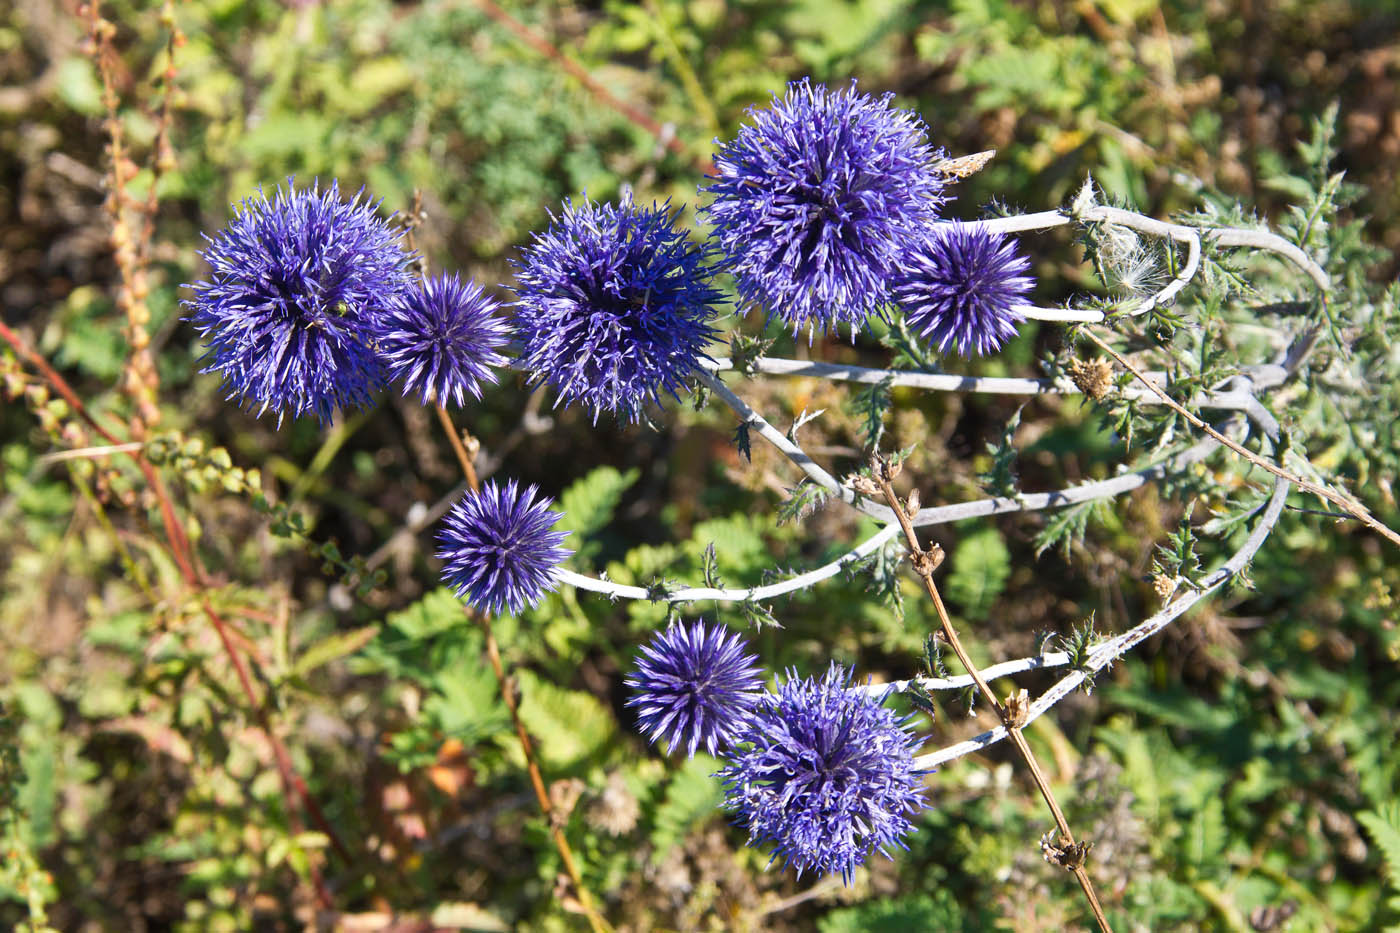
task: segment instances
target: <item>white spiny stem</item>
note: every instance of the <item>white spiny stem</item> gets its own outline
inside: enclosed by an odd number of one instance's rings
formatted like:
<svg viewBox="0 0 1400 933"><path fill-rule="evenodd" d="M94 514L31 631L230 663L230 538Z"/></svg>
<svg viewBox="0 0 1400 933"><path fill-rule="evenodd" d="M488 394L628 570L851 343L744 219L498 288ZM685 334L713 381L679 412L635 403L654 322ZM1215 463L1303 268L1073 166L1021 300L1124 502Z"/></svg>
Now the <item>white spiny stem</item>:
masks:
<svg viewBox="0 0 1400 933"><path fill-rule="evenodd" d="M887 381L891 387L901 386L933 391L1020 395L1063 394L1082 394L1072 381L1008 377L983 377L953 374L931 373L769 357L761 357L752 361L749 367L755 374L810 377L864 384L877 384ZM1287 375L1282 365L1262 364L1242 368L1255 388L1268 388L1282 383ZM1229 393L1208 393L1191 402L1203 408L1232 409L1248 406L1241 395ZM1135 400L1145 404L1162 404L1157 396L1145 389L1128 387L1119 391L1118 397ZM733 370L732 359L720 357L702 363L702 369L716 373ZM1161 371L1146 374L1160 385L1167 385L1167 375Z"/></svg>
<svg viewBox="0 0 1400 933"><path fill-rule="evenodd" d="M1127 632L1096 647L1091 653L1086 672L1077 670L1064 677L1030 706L1026 721L1027 726L1080 686L1089 674L1103 669L1131 648L1179 617L1209 595L1235 573L1239 572L1260 548L1280 517L1289 489L1288 482L1280 478L1275 481L1273 492L1264 515L1243 546L1197 590L1180 596L1161 611ZM985 748L1007 737L1005 726L999 726L971 739L930 752L915 759L915 767L929 769Z"/></svg>
<svg viewBox="0 0 1400 933"><path fill-rule="evenodd" d="M732 602L766 600L804 589L835 576L850 564L859 561L873 553L898 534L898 526L887 526L838 559L815 569L772 584L748 588L685 587L666 593L663 602L678 603L705 600ZM621 584L584 575L560 568L555 571L558 582L614 597L633 599L648 599L652 596L645 588Z"/></svg>
<svg viewBox="0 0 1400 933"><path fill-rule="evenodd" d="M1093 309L1053 308L1035 307L1031 306L1020 309L1025 318L1029 319L1052 322L1097 323L1102 322L1105 318L1105 314L1101 311Z"/></svg>
<svg viewBox="0 0 1400 933"><path fill-rule="evenodd" d="M1207 238L1222 246L1263 250L1283 256L1307 274L1322 292L1330 291L1331 286L1328 274L1299 247L1282 237L1267 231L1228 227L1202 226L1198 227L1162 221L1123 209L1095 204L1076 215L1079 222L1104 222L1116 224L1149 235L1190 243L1190 237ZM1044 230L1073 223L1077 218L1068 211L1055 210L1030 214L968 222L989 230L1007 233Z"/></svg>

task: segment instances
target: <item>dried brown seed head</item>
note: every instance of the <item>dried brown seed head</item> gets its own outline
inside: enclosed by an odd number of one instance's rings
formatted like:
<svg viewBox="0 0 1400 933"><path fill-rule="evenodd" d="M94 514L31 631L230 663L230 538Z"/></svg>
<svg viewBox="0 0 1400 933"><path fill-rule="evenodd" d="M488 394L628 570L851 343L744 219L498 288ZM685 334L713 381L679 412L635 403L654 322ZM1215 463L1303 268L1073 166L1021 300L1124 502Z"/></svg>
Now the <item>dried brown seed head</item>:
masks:
<svg viewBox="0 0 1400 933"><path fill-rule="evenodd" d="M1069 375L1077 388L1094 400L1099 400L1105 397L1112 391L1114 384L1112 365L1102 357L1091 360L1074 359L1068 367Z"/></svg>

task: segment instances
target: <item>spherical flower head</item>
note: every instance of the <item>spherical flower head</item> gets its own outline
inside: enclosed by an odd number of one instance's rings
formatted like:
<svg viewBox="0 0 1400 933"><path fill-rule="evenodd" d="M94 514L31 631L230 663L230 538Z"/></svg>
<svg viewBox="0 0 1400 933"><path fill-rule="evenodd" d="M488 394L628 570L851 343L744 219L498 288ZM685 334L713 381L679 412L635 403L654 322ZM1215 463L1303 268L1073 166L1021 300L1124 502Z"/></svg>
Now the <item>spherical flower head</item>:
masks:
<svg viewBox="0 0 1400 933"><path fill-rule="evenodd" d="M534 484L522 490L512 479L503 486L488 480L479 491L467 493L447 514L437 538L440 546L436 556L444 561L442 578L458 595L479 610L519 612L525 607L537 605L545 592L555 589L555 568L573 552L560 546L568 533L551 530L559 515L548 510L553 500L539 496Z"/></svg>
<svg viewBox="0 0 1400 933"><path fill-rule="evenodd" d="M962 356L986 355L998 350L1017 333L1017 325L1025 319L1026 297L1034 283L1027 273L1030 261L1017 252L1014 240L971 224L952 223L935 225L919 250L911 256L907 269L895 289L895 301L903 308L910 327L943 353L953 346Z"/></svg>
<svg viewBox="0 0 1400 933"><path fill-rule="evenodd" d="M726 804L749 830L750 843L773 843L773 858L782 858L799 871L840 872L848 884L854 870L877 848L888 855L890 846L906 847L902 838L913 829L908 815L923 807L921 772L914 767L913 754L919 741L907 732L907 721L881 705L881 698L850 688L851 672L834 662L823 677L802 679L791 672L774 694L764 695L747 720L730 763L718 774L726 781Z"/></svg>
<svg viewBox="0 0 1400 933"><path fill-rule="evenodd" d="M391 381L402 382L405 396L417 395L424 406L432 399L461 406L467 393L480 400L483 383L494 384L498 379L493 369L507 362L496 350L508 343L509 325L495 313L499 304L484 293L475 281L462 282L456 274L443 274L418 285L396 299L388 308L378 344Z"/></svg>
<svg viewBox="0 0 1400 933"><path fill-rule="evenodd" d="M686 233L673 227L667 205L646 207L567 203L545 233L536 235L517 263L516 329L522 344L521 361L537 383L547 383L558 391L560 402L584 404L596 420L603 410L635 423L647 401L658 401L662 391L675 396L703 357L703 348L716 335L709 325L721 296L712 286L708 251L689 242Z"/></svg>
<svg viewBox="0 0 1400 933"><path fill-rule="evenodd" d="M778 317L795 331L824 332L846 325L852 332L889 302L889 282L942 203L943 177L932 168L943 153L927 144L925 124L914 113L892 107L890 93L878 98L857 92L854 85L836 92L803 79L765 109L748 111L751 121L715 156L716 181L705 188L715 199L705 212L733 271L741 299Z"/></svg>
<svg viewBox="0 0 1400 933"><path fill-rule="evenodd" d="M638 708L641 727L653 742L664 739L672 749L685 747L691 757L701 745L712 755L732 742L748 712L757 702L761 680L756 656L746 652L747 642L718 623L711 627L700 621L689 625L675 622L641 649L635 673L624 682L635 691L626 704Z"/></svg>
<svg viewBox="0 0 1400 933"><path fill-rule="evenodd" d="M190 319L208 343L206 371L220 371L231 398L241 398L262 413L275 408L279 418L314 413L325 423L337 407L367 406L385 378L375 343L387 307L410 286L409 257L386 222L376 215L375 205L356 199L343 203L336 182L327 189L278 190L271 201L261 192L235 206L235 216L201 254L211 267L210 278L193 286L195 297L184 305L193 312Z"/></svg>

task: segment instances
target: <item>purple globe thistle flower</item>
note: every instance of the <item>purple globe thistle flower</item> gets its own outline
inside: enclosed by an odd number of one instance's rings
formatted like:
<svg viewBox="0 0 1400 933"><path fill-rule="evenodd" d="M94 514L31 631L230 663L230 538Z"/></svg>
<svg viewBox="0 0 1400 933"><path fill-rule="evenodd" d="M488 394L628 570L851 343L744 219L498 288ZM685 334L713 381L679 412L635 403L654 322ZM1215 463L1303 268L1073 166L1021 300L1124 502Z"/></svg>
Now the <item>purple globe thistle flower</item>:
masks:
<svg viewBox="0 0 1400 933"><path fill-rule="evenodd" d="M1017 333L1017 325L1025 320L1026 296L1034 285L1027 273L1030 261L1017 252L1014 240L971 224L950 223L936 225L919 249L912 255L894 293L895 301L903 307L909 326L944 353L951 346L964 356L994 353Z"/></svg>
<svg viewBox="0 0 1400 933"><path fill-rule="evenodd" d="M721 295L710 285L709 252L688 242L685 232L674 228L665 205L646 208L567 202L546 233L538 234L517 262L516 325L522 344L521 360L536 384L547 383L559 392L559 402L581 402L596 418L605 410L635 422L647 401L658 401L662 390L675 396L702 357L704 347L715 335L709 324Z"/></svg>
<svg viewBox="0 0 1400 933"><path fill-rule="evenodd" d="M548 510L553 500L537 496L537 486L531 485L522 491L513 480L502 486L488 480L479 491L467 493L447 514L437 537L440 546L436 556L444 561L442 578L460 597L481 610L519 612L526 606L536 606L545 592L555 589L554 569L573 552L559 546L568 533L551 530L559 515Z"/></svg>
<svg viewBox="0 0 1400 933"><path fill-rule="evenodd" d="M635 673L624 682L635 692L625 705L638 707L640 724L652 743L664 739L672 749L684 746L691 758L702 744L712 756L721 747L731 744L749 710L757 703L761 681L756 656L746 653L747 643L736 633L729 632L718 622L711 629L702 621L689 625L674 623L641 649Z"/></svg>
<svg viewBox="0 0 1400 933"><path fill-rule="evenodd" d="M926 127L915 113L891 107L891 93L876 99L851 87L835 91L804 81L788 85L787 94L764 110L749 109L751 120L715 157L717 180L704 189L715 196L705 212L735 275L740 298L780 318L795 331L824 332L846 325L853 331L888 302L890 281L942 204L943 177L932 168L943 153L926 143Z"/></svg>
<svg viewBox="0 0 1400 933"><path fill-rule="evenodd" d="M811 869L821 873L839 871L849 884L853 871L876 848L888 854L891 845L907 848L902 840L913 828L908 816L924 806L921 772L913 766L913 753L920 742L906 731L908 719L899 719L874 695L849 688L852 673L834 662L823 678L799 678L792 671L774 694L765 695L747 719L730 762L718 775L726 780L726 804L749 830L750 842L772 842L774 859L781 857L801 872Z"/></svg>
<svg viewBox="0 0 1400 933"><path fill-rule="evenodd" d="M238 397L257 407L259 416L270 408L297 417L312 411L325 423L337 406L366 405L385 379L375 342L387 306L410 286L409 255L399 246L397 235L376 215L375 206L358 198L342 203L335 181L325 190L278 190L271 201L261 192L235 206L235 217L201 254L212 268L211 278L195 285L191 319L208 344L206 371L221 372L231 399Z"/></svg>
<svg viewBox="0 0 1400 933"><path fill-rule="evenodd" d="M378 343L391 381L403 381L404 395L418 395L421 403L427 405L432 398L462 406L466 393L480 400L483 383L494 384L498 379L492 368L502 366L507 359L495 351L508 341L509 327L504 319L495 315L498 303L485 294L474 280L463 284L455 273L432 278L396 299L387 311Z"/></svg>

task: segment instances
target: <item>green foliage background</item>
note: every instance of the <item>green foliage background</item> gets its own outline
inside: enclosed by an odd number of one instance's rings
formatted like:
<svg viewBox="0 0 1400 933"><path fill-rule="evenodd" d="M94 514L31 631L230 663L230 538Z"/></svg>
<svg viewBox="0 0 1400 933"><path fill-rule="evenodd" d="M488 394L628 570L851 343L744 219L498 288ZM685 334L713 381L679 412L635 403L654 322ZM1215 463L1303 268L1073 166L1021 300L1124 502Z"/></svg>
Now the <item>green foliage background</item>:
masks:
<svg viewBox="0 0 1400 933"><path fill-rule="evenodd" d="M259 682L297 767L350 852L339 857L321 833L295 830L266 745L197 604L155 544L139 474L114 458L107 474L41 459L53 444L21 402L0 409L0 927L44 921L59 929L287 929L312 922L311 865L328 874L338 910L324 925L396 914L454 929L582 929L556 888L561 866L525 781L522 756L475 629L436 582L430 535L415 519L455 489L453 459L428 416L396 398L330 427L257 421L225 401L177 304L200 274L199 241L259 186L335 178L402 213L423 192L418 242L430 264L506 282L510 257L564 197L671 199L687 216L714 137L730 137L749 107L798 76L895 92L955 155L997 148L998 158L959 189L951 214L970 216L992 199L1033 211L1062 204L1091 172L1106 194L1156 216L1239 201L1278 224L1293 203L1339 203L1314 248L1330 248L1353 295L1375 294L1395 273L1400 36L1396 14L1381 2L891 0L504 4L619 97L674 132L675 152L470 2L191 0L181 4L173 170L162 177L151 299L166 428L203 441L166 468L189 507L189 528L218 586L211 598L257 650ZM1400 923L1396 597L1400 560L1357 524L1291 511L1238 588L1171 627L1029 731L1081 835L1096 841L1091 867L1118 929L1376 929ZM547 778L578 797L565 829L610 920L626 929L1043 930L1088 927L1076 889L1040 858L1036 840L1051 827L1038 798L1001 749L937 772L909 852L873 861L850 888L770 868L718 811L713 760L665 757L636 736L621 682L637 645L668 616L665 606L565 591L497 626ZM492 469L541 485L563 505L578 570L637 585L720 576L729 586L762 583L765 568L817 566L875 528L830 508L781 524L776 513L797 477L756 444L751 464L736 455L728 413L673 404L654 429L599 426L510 380L463 415ZM101 92L74 12L43 0L17 0L0 23L0 298L5 314L102 412L125 410L116 382L125 353L103 210ZM942 531L947 597L980 662L1020 656L1093 616L1100 631L1121 631L1158 605L1147 578L1193 493L1188 484L1094 509L966 523ZM1092 408L1061 401L904 395L880 423L930 503L1002 488L1046 489L1109 474L1123 453ZM742 627L766 609L782 624L753 634L768 668L817 672L833 657L883 679L910 676L933 620L897 561L881 556L863 572L766 607L686 606ZM1375 393L1334 404L1315 394L1288 405L1312 462L1346 480L1394 527L1394 332L1343 321L1336 340L1369 349ZM803 437L847 470L859 463L871 400L810 380L753 381L745 394L777 424L825 408ZM124 133L141 152L156 132L149 108L166 38L156 5L114 0ZM1102 287L1068 236L1035 241L1045 303ZM1054 329L1032 329L979 373L1036 374L1036 360L1063 350ZM774 352L880 365L889 355L872 340L797 345L781 336ZM1331 102L1340 102L1336 153L1295 148ZM976 732L959 698L944 698L931 745ZM1354 199L1320 196L1316 166L1330 164L1357 185ZM383 572L360 594L344 581L353 554ZM273 512L229 468L258 469Z"/></svg>

